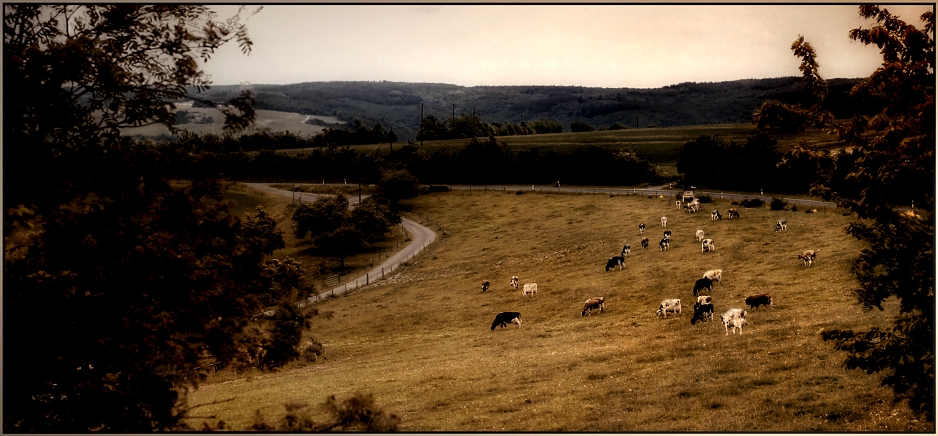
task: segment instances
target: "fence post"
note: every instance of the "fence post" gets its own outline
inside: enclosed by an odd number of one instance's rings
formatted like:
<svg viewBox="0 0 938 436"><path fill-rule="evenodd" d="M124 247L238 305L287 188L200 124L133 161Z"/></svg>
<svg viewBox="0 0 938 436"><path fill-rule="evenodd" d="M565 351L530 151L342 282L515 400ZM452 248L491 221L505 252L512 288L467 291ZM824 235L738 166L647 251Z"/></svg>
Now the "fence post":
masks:
<svg viewBox="0 0 938 436"><path fill-rule="evenodd" d="M369 273L366 273L366 284L367 286L370 282Z"/></svg>
<svg viewBox="0 0 938 436"><path fill-rule="evenodd" d="M384 278L384 267L382 267L381 272L382 270L381 274L382 272L382 278Z"/></svg>

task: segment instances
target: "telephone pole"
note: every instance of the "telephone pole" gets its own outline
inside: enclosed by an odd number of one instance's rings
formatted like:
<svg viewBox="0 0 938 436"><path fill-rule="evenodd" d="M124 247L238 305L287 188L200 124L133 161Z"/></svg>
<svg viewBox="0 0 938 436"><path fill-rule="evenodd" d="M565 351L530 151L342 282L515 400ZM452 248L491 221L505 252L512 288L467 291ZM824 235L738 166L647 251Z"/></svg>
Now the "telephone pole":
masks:
<svg viewBox="0 0 938 436"><path fill-rule="evenodd" d="M420 122L420 126L418 126L418 135L422 128L422 124L424 117L424 104L422 101L421 106L421 111ZM421 146L423 146L423 140L421 135Z"/></svg>

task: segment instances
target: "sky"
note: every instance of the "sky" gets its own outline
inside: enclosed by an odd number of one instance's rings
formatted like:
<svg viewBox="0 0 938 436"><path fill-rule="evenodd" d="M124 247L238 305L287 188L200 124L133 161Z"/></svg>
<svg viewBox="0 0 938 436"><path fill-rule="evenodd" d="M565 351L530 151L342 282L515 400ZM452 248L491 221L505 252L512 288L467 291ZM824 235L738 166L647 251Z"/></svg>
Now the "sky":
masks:
<svg viewBox="0 0 938 436"><path fill-rule="evenodd" d="M655 88L685 82L712 82L800 75L798 58L793 57L790 44L801 35L816 49L823 78L852 78L869 76L882 61L877 48L850 40L847 32L856 27L870 28L874 21L861 18L856 5L518 5L279 5L266 5L256 15L241 14L254 43L251 55L243 55L234 42L223 47L202 67L216 85L242 84L284 84L325 81L380 81L453 84L462 86L549 85L620 88ZM931 5L885 5L890 12L921 29L920 14L933 9ZM236 14L238 7L215 5L220 20Z"/></svg>

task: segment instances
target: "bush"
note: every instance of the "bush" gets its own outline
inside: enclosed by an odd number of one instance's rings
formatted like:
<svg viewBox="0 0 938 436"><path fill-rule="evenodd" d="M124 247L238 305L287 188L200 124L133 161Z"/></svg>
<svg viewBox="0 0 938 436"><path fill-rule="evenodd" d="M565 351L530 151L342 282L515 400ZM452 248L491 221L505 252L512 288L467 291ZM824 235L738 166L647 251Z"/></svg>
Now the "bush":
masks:
<svg viewBox="0 0 938 436"><path fill-rule="evenodd" d="M765 202L762 200L758 198L753 198L751 199L746 199L741 201L740 203L743 207L750 208L759 208L763 206Z"/></svg>
<svg viewBox="0 0 938 436"><path fill-rule="evenodd" d="M784 210L787 204L788 203L779 198L775 197L774 196L770 204L770 209L774 211Z"/></svg>
<svg viewBox="0 0 938 436"><path fill-rule="evenodd" d="M421 194L425 194L443 192L449 192L450 190L449 186L443 185L429 185L431 186L422 187L420 191Z"/></svg>
<svg viewBox="0 0 938 436"><path fill-rule="evenodd" d="M520 195L524 194L524 191L522 190L517 190L516 193L516 195Z"/></svg>
<svg viewBox="0 0 938 436"><path fill-rule="evenodd" d="M324 346L320 343L314 339L310 338L306 345L302 351L302 355L306 361L317 361L320 356L324 356L325 352Z"/></svg>
<svg viewBox="0 0 938 436"><path fill-rule="evenodd" d="M711 197L707 195L701 195L703 196L695 197L698 199L699 203L712 203L712 201L713 201Z"/></svg>

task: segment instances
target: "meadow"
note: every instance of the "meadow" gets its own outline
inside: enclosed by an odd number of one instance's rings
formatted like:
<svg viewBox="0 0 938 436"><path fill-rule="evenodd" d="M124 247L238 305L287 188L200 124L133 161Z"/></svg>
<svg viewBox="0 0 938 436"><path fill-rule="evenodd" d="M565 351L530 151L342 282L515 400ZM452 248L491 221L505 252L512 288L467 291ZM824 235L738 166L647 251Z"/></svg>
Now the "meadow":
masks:
<svg viewBox="0 0 938 436"><path fill-rule="evenodd" d="M404 431L618 431L769 432L928 431L931 426L911 416L903 405L893 405L891 391L880 386L880 376L843 368L844 355L820 339L822 329L887 327L897 308L892 300L884 312L861 310L852 291L858 285L850 267L863 244L843 232L851 218L832 208L811 213L740 208L741 219L711 221L708 213L684 214L674 209L673 199L606 195L459 191L426 195L408 201L408 217L429 225L440 237L419 257L395 276L341 297L323 300L307 334L325 345L325 359L295 362L276 372L222 370L212 375L187 397L199 417L220 418L236 430L253 424L257 412L274 421L285 415L284 404L304 405L314 419L325 419L320 406L329 395L372 394L380 408L399 416ZM724 269L723 282L713 286L716 321L691 325L694 280L713 267ZM774 307L751 310L743 335L726 335L718 315L731 307L743 308L746 295L765 292L774 296ZM681 298L685 306L682 315L658 319L653 313L664 298ZM623 271L604 271L605 259L618 254L626 240L633 248ZM489 330L496 313L521 311L523 325ZM537 296L525 298L507 285L512 274L539 285ZM582 303L593 295L606 297L606 311L581 318ZM673 236L669 251L659 252L660 216L666 216ZM693 234L699 228L715 241L716 252L702 254ZM820 250L816 265L807 268L795 256L807 248ZM639 222L652 243L647 251L640 248ZM773 232L778 218L788 219L788 231ZM731 207L728 200L717 200L706 209ZM480 292L483 279L493 282L488 292Z"/></svg>

